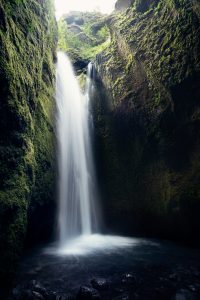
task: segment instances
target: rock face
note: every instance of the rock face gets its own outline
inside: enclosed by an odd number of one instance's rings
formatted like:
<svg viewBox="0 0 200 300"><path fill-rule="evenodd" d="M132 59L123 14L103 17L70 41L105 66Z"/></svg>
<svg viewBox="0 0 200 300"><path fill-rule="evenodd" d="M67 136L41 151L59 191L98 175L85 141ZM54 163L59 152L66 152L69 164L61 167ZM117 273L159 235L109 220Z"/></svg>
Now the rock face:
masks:
<svg viewBox="0 0 200 300"><path fill-rule="evenodd" d="M185 289L180 289L182 290L179 290L173 298L172 300L197 300L197 296L195 295L191 292Z"/></svg>
<svg viewBox="0 0 200 300"><path fill-rule="evenodd" d="M134 0L118 0L115 5L115 9L118 10L123 10L128 8L132 4Z"/></svg>
<svg viewBox="0 0 200 300"><path fill-rule="evenodd" d="M85 300L100 299L100 296L97 290L96 289L85 286L81 287L76 298L78 300Z"/></svg>
<svg viewBox="0 0 200 300"><path fill-rule="evenodd" d="M0 87L1 91L0 112L0 280L1 286L5 287L4 281L8 282L14 272L15 264L21 251L28 225L30 241L34 241L46 238L50 233L52 228L54 205L54 176L55 172L53 115L54 103L53 99L54 89L54 70L53 57L55 57L56 33L56 27L55 23L53 1L49 0L43 1L27 0L13 1L0 0Z"/></svg>
<svg viewBox="0 0 200 300"><path fill-rule="evenodd" d="M200 7L197 1L184 1L178 0L162 1L134 1L131 8L123 13L113 15L108 23L112 34L112 41L110 47L97 57L96 62L97 73L102 83L102 88L110 95L101 102L97 97L94 101L95 124L98 144L97 152L99 163L99 176L104 197L104 210L106 214L106 224L119 232L123 227L123 232L162 236L190 241L197 243L196 234L200 229L200 167L199 163L200 143L200 84L199 80L200 70L200 61L199 18Z"/></svg>

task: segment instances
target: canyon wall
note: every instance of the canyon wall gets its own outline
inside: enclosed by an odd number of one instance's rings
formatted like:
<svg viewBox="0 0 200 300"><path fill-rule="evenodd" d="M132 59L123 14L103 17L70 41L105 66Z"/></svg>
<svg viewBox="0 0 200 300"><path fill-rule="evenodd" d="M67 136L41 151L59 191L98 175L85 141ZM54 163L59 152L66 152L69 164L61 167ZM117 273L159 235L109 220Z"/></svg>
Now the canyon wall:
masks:
<svg viewBox="0 0 200 300"><path fill-rule="evenodd" d="M196 234L200 229L200 162L200 75L200 51L199 27L200 6L198 1L171 0L150 1L141 0L133 2L129 8L113 14L107 21L111 34L111 43L108 48L98 55L95 62L98 80L98 90L108 94L100 100L97 96L93 101L94 118L97 135L97 153L99 177L104 200L103 209L106 215L105 222L107 228L127 234L140 234L178 239L197 244Z"/></svg>
<svg viewBox="0 0 200 300"><path fill-rule="evenodd" d="M51 235L52 229L55 204L54 200L55 184L55 157L54 140L55 132L53 123L55 80L54 62L56 43L56 21L55 23L53 0L0 0L0 85L1 91L0 116L0 279L1 287L5 288L4 282L9 282L15 271L15 267L23 246L27 229L29 233L28 243L43 240Z"/></svg>

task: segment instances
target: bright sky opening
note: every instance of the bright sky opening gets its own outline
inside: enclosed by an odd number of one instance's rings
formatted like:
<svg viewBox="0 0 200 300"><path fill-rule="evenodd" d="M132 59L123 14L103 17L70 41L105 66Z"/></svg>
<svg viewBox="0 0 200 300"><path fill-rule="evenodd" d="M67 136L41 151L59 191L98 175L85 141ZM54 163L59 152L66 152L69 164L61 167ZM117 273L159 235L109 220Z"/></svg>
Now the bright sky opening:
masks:
<svg viewBox="0 0 200 300"><path fill-rule="evenodd" d="M107 14L111 13L114 9L114 7L116 0L55 0L56 14L57 18L60 18L62 15L67 13L71 11L99 11L103 13Z"/></svg>

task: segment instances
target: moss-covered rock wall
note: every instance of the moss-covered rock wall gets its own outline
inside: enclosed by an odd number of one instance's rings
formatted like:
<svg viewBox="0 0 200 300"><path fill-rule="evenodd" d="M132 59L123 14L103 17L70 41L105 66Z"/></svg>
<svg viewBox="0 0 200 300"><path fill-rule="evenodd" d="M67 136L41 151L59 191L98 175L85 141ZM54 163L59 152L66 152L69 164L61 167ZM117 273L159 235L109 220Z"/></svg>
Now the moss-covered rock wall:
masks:
<svg viewBox="0 0 200 300"><path fill-rule="evenodd" d="M96 63L97 72L103 87L110 94L106 101L101 101L96 98L94 108L98 147L97 152L99 164L99 175L103 192L105 219L107 227L113 230L128 233L162 236L200 243L195 234L200 230L200 167L199 163L200 143L200 83L199 78L200 72L199 5L198 1L175 0L145 1L141 0L133 2L132 6L125 11L116 13L110 17L108 23L112 36L111 44L104 52L97 56Z"/></svg>
<svg viewBox="0 0 200 300"><path fill-rule="evenodd" d="M49 0L42 1L36 0L0 0L0 88L1 92L0 99L0 282L1 286L11 278L15 268L16 262L21 252L28 226L29 230L29 241L39 240L48 236L52 228L53 216L52 212L54 205L54 178L55 170L54 147L54 131L53 118L54 102L53 98L55 77L53 60L55 56L56 38L56 28L53 1Z"/></svg>

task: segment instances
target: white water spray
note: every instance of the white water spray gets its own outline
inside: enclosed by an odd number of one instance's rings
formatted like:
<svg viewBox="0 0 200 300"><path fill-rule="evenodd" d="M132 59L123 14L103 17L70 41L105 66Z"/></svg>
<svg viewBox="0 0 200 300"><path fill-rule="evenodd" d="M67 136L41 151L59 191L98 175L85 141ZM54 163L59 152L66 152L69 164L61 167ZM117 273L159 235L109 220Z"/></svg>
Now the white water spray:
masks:
<svg viewBox="0 0 200 300"><path fill-rule="evenodd" d="M96 230L97 225L96 199L97 195L95 174L94 170L93 157L91 149L90 126L89 101L89 94L91 87L91 78L92 66L88 66L88 73L86 87L86 92L84 96L81 92L70 61L64 53L58 53L57 72L57 87L56 91L57 111L57 129L59 148L58 152L59 174L59 203L58 216L59 238L60 243L62 247L67 241L80 235L89 235Z"/></svg>

